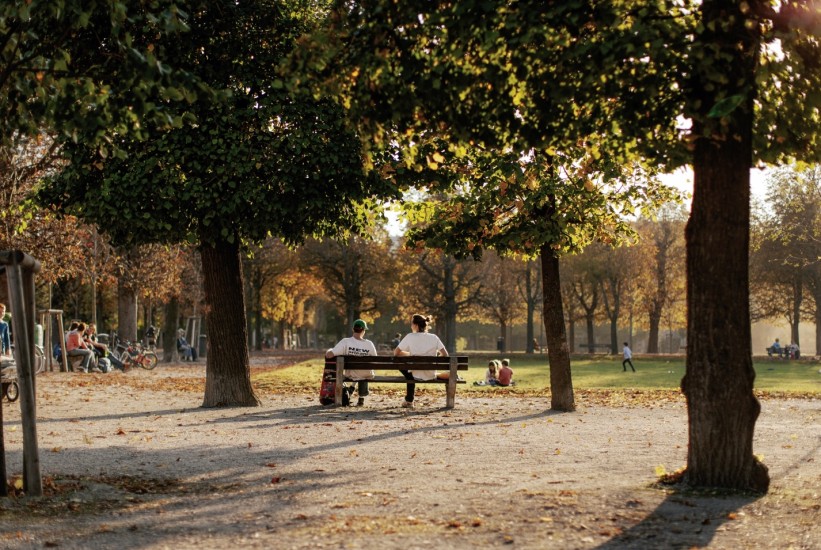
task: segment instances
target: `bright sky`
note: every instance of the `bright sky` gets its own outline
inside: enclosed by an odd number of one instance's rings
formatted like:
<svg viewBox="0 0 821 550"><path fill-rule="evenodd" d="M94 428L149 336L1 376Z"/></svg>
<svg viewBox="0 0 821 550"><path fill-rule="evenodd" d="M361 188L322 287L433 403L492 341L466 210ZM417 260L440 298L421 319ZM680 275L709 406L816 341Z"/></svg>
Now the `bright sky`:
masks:
<svg viewBox="0 0 821 550"><path fill-rule="evenodd" d="M682 169L670 174L663 175L661 179L666 184L674 186L689 193L692 193L693 185L693 177L692 170L688 169ZM751 175L751 192L754 197L763 201L767 192L766 185L767 169L752 169L750 173Z"/></svg>

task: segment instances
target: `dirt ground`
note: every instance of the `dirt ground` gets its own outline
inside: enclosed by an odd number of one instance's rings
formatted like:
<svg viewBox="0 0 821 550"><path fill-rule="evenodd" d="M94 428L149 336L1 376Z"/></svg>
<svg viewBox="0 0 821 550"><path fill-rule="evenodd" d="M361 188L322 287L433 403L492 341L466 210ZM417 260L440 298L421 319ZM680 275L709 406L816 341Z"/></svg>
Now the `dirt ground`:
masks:
<svg viewBox="0 0 821 550"><path fill-rule="evenodd" d="M437 387L422 395L413 411L400 408L401 390L374 389L366 407L333 408L319 405L316 391L276 392L259 388L262 406L255 408L201 409L205 365L161 365L154 371L88 375L47 373L38 377L37 395L39 457L47 496L0 498L0 549L64 548L83 549L340 548L418 549L425 548L748 548L821 549L821 399L765 399L756 429L754 450L770 468L772 490L762 497L671 491L653 485L659 472L676 470L686 464L686 409L682 398L648 400L625 395L600 399L593 394L579 394L577 413L553 413L546 397L457 397L455 410L444 410L445 392ZM3 402L7 473L18 478L22 469L22 442L19 406Z"/></svg>

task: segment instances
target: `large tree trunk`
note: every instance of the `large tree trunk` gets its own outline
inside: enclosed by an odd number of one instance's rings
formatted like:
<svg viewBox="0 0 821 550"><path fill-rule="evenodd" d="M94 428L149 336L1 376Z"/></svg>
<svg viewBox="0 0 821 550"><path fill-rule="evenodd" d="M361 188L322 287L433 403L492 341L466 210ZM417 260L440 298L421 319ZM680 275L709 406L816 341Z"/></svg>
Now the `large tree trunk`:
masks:
<svg viewBox="0 0 821 550"><path fill-rule="evenodd" d="M458 311L454 278L454 271L455 261L448 256L444 261L443 278L445 323L445 331L443 343L450 354L456 354L456 318Z"/></svg>
<svg viewBox="0 0 821 550"><path fill-rule="evenodd" d="M137 340L137 299L136 294L130 285L123 284L122 280L118 278L118 327L117 334L120 339L124 340L128 340L133 342Z"/></svg>
<svg viewBox="0 0 821 550"><path fill-rule="evenodd" d="M559 261L552 248L548 245L543 245L540 250L542 269L543 301L543 316L546 333L546 340L550 370L551 408L558 411L575 411L575 406L570 364L570 357L565 329L565 322L562 302L559 269Z"/></svg>
<svg viewBox="0 0 821 550"><path fill-rule="evenodd" d="M754 457L752 446L754 427L760 411L760 404L753 394L754 370L752 365L748 278L749 232L749 173L752 162L752 137L755 64L759 47L758 29L745 27L747 17L741 11L742 3L731 0L704 0L702 7L704 28L695 44L704 46L707 56L695 62L692 82L702 110L694 123L694 190L691 215L687 225L687 290L688 308L687 369L681 385L688 405L689 445L685 479L690 485L766 491L769 484L767 468ZM727 79L719 88L729 96L741 95L746 99L725 117L708 117L707 112L723 97L715 95L715 74Z"/></svg>
<svg viewBox="0 0 821 550"><path fill-rule="evenodd" d="M179 299L173 296L165 306L165 318L162 335L163 351L163 362L175 362L179 359L176 342L179 317Z"/></svg>
<svg viewBox="0 0 821 550"><path fill-rule="evenodd" d="M214 246L202 245L201 251L206 308L206 322L208 329L208 348L206 368L206 385L203 407L238 406L258 406L259 402L251 386L241 262L237 243L222 242Z"/></svg>

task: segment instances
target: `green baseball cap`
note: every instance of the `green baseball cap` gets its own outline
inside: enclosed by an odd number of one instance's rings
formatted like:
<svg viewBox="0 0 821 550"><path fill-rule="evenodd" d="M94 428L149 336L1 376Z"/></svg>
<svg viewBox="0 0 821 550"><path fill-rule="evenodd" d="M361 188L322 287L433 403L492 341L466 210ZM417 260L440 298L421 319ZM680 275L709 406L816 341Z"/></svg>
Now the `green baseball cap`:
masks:
<svg viewBox="0 0 821 550"><path fill-rule="evenodd" d="M369 328L367 324L364 320L360 319L357 319L353 324L353 329L357 330L361 329L362 330L368 330Z"/></svg>

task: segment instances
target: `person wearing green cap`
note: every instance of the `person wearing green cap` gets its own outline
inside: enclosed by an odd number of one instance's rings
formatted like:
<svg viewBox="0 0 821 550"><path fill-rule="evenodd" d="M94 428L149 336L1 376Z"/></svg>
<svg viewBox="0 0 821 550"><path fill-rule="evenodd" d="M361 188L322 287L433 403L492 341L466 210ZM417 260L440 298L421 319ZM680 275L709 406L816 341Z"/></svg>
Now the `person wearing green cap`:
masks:
<svg viewBox="0 0 821 550"><path fill-rule="evenodd" d="M376 346L372 342L364 338L365 333L368 329L367 323L361 319L357 319L353 324L353 335L339 341L334 347L327 350L326 355L328 359L338 356L377 356ZM357 388L358 396L357 406L363 406L365 403L365 397L369 394L368 379L372 379L375 376L373 370L345 370L345 376L357 381Z"/></svg>

